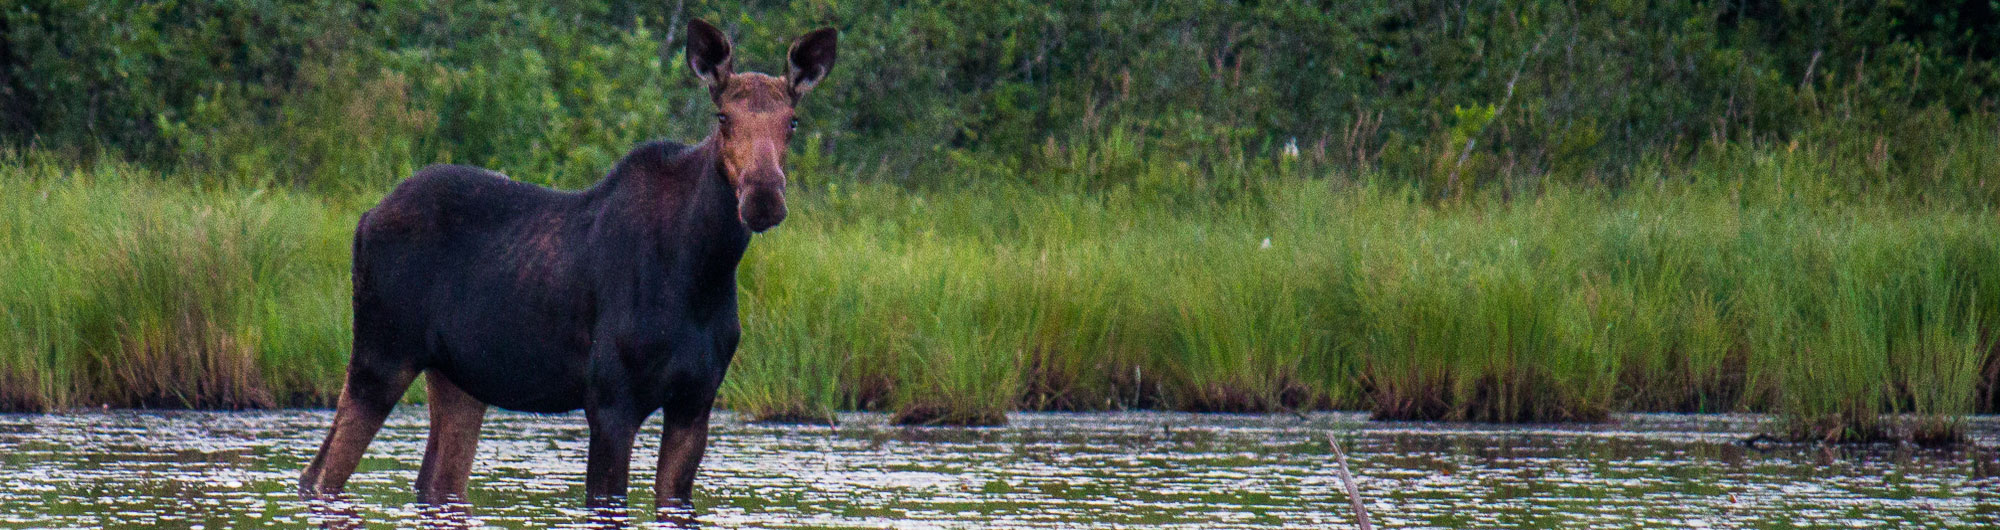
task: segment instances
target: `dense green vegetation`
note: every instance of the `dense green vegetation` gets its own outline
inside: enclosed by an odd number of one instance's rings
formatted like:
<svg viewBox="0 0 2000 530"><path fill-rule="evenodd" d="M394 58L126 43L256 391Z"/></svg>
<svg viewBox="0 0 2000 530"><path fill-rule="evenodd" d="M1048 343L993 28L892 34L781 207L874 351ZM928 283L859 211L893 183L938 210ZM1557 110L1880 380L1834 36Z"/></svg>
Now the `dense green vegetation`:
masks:
<svg viewBox="0 0 2000 530"><path fill-rule="evenodd" d="M1430 204L1410 187L1336 176L1264 183L1259 199L1197 211L1130 193L1050 193L1007 183L921 194L882 184L831 185L793 197L795 218L757 241L743 268L745 343L725 387L724 405L769 418L818 418L839 407L892 410L916 420L983 421L1013 409L1113 409L1139 406L1215 412L1367 407L1383 417L1502 421L1593 420L1618 410L1786 412L1796 433L1815 437L1950 436L1963 413L1992 409L1993 324L2000 302L2000 225L1986 207L1840 201L1823 152L1751 151L1700 165L1689 179L1620 193L1561 185L1528 199L1484 195L1448 205ZM6 166L0 197L14 205L0 221L0 270L7 271L0 366L9 407L317 405L331 400L346 353L345 242L366 197L322 197L279 189L200 191L168 183L177 178L117 164L79 171L33 161Z"/></svg>
<svg viewBox="0 0 2000 530"><path fill-rule="evenodd" d="M806 101L792 159L793 219L756 242L743 267L745 343L724 390L726 404L768 418L812 419L838 408L893 410L905 421L979 423L1013 409L1166 408L1217 412L1366 407L1382 417L1503 421L1594 420L1616 410L1780 411L1792 435L1825 439L1954 438L1961 414L1995 410L2000 366L2000 121L1999 2L1576 2L1237 3L1190 0L1049 5L1040 2L516 3L20 0L0 14L0 333L0 408L319 405L333 397L347 352L346 244L358 213L414 168L441 161L488 165L527 181L574 189L591 183L631 146L654 136L691 140L707 131L706 100L679 60L681 24L701 15L737 37L739 68L774 71L788 37L826 23L842 28L840 65Z"/></svg>
<svg viewBox="0 0 2000 530"><path fill-rule="evenodd" d="M838 75L815 92L804 117L816 148L837 168L826 177L940 188L997 180L1098 189L1147 186L1138 167L1076 164L1106 150L1135 149L1149 163L1178 164L1210 181L1237 178L1224 169L1297 146L1303 164L1373 169L1436 194L1486 188L1530 192L1552 183L1626 185L1648 164L1676 175L1703 150L1734 142L1807 142L1887 157L1898 174L1923 174L1951 146L1932 133L1964 120L1989 124L2000 87L2000 9L1991 0L1834 3L1785 0L1706 2L1481 1L1329 2L928 0L919 2L605 2L589 0L475 2L291 0L16 0L0 13L0 131L15 148L34 145L80 155L103 153L158 168L188 168L204 182L289 185L322 191L377 190L426 162L451 161L505 168L509 174L570 187L588 184L633 144L653 137L694 138L705 129L702 93L679 59L684 21L696 15L721 24L738 42L740 67L776 72L788 39L820 24L842 29ZM1931 191L1927 184L1884 179L1865 193L1971 193L1991 202L2000 183Z"/></svg>

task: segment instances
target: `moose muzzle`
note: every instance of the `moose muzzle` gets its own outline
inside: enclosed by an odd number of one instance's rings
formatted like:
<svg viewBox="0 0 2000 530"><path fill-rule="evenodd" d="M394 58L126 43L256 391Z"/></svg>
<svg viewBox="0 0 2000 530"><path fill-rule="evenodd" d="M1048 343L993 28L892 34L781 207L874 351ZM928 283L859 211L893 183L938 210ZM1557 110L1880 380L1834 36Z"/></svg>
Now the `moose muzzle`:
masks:
<svg viewBox="0 0 2000 530"><path fill-rule="evenodd" d="M746 179L738 191L738 211L741 222L752 232L760 233L781 223L787 215L784 193L785 183L782 173L770 177Z"/></svg>

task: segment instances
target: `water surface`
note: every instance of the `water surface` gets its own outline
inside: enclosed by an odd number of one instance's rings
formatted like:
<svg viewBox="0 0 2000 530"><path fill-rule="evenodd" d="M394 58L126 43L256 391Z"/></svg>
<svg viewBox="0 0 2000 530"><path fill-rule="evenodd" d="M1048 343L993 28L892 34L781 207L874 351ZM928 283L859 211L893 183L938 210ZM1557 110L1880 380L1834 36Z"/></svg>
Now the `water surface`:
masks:
<svg viewBox="0 0 2000 530"><path fill-rule="evenodd" d="M719 414L698 489L697 506L704 528L1345 528L1353 522L1324 435L1341 437L1378 528L2000 528L2000 465L1991 449L1933 450L1894 446L1746 448L1735 442L1759 428L1758 417L1634 415L1600 426L1503 426L1368 422L1363 415L1253 416L1117 412L1113 414L1014 414L1008 428L893 428L880 415L846 414L838 427L752 424ZM0 416L0 528L295 528L322 522L293 493L298 472L316 448L331 412L314 410L254 412L118 412ZM473 523L500 528L590 527L593 514L580 508L587 435L582 416L497 413L489 415L472 481ZM408 528L439 524L408 490L421 460L425 417L420 407L405 407L390 420L350 487L355 512L374 528ZM656 423L642 437L634 468L634 499L649 499L658 432ZM1979 418L1973 436L1982 448L2000 443L2000 418ZM654 527L648 514L630 524Z"/></svg>

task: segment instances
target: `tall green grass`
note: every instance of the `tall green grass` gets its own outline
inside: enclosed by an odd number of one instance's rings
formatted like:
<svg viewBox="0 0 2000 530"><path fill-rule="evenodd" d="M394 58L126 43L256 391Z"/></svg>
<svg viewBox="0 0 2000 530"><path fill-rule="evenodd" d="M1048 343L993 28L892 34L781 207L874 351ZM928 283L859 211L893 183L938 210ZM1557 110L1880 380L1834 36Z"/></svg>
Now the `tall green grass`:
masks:
<svg viewBox="0 0 2000 530"><path fill-rule="evenodd" d="M1960 415L1973 409L1980 367L1989 363L1994 338L1984 331L1992 325L1980 317L1991 305L1978 296L1993 280L1990 266L1967 265L2000 257L2000 246L1993 240L1991 215L1927 215L1911 222L1887 223L1883 220L1907 214L1861 210L1844 219L1769 220L1795 228L1794 238L1776 245L1767 257L1796 273L1780 276L1773 267L1750 277L1743 294L1749 341L1758 359L1752 381L1775 398L1774 409L1787 413L1789 431L1797 437L1829 440L1909 438L1931 440L1956 436ZM1891 416L1911 416L1904 426L1887 423Z"/></svg>
<svg viewBox="0 0 2000 530"><path fill-rule="evenodd" d="M824 184L797 191L788 223L754 241L741 273L744 338L721 402L762 420L823 421L841 409L886 410L907 423L994 423L1011 410L1152 408L1240 412L1362 407L1382 418L1494 421L1591 421L1615 411L1773 411L1795 438L1954 440L1992 382L2000 299L2000 225L1980 203L1854 195L1834 159L1809 149L1776 149L1717 156L1676 177L1619 190L1551 184L1528 196L1482 194L1442 202L1411 187L1375 183L1366 175L1254 180L1231 197L1200 202L1125 186L1067 192L1003 181L964 190L916 192L885 184ZM177 179L110 163L75 170L29 156L0 167L1 226L0 403L13 410L89 406L265 406L325 403L337 389L347 341L346 245L355 215L372 201L261 189L204 190L160 183ZM1146 179L1166 181L1182 168L1159 164Z"/></svg>
<svg viewBox="0 0 2000 530"><path fill-rule="evenodd" d="M324 404L338 391L347 342L346 244L355 216L352 208L335 208L316 198L281 192L204 191L162 183L156 174L113 163L81 172L37 163L6 166L0 194L8 205L0 217L0 329L0 401L16 410L98 405L160 407L258 407Z"/></svg>

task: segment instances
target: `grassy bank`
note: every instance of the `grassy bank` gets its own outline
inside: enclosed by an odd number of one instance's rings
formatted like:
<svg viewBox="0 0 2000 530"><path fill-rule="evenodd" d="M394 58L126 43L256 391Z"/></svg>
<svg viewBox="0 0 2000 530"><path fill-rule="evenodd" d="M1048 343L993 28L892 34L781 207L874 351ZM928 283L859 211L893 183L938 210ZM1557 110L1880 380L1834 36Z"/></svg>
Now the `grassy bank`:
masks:
<svg viewBox="0 0 2000 530"><path fill-rule="evenodd" d="M1612 411L1775 411L1794 435L1824 439L1951 438L1963 414L1994 410L1995 322L2000 316L2000 226L1990 208L1941 201L1860 199L1821 176L1838 170L1812 149L1776 149L1722 157L1683 176L1618 192L1556 185L1524 198L1491 194L1438 204L1404 187L1343 175L1268 181L1237 197L1196 206L1123 187L1091 192L1033 190L1009 184L919 194L888 185L827 184L799 190L786 225L757 239L742 268L745 341L724 389L724 405L759 417L809 419L847 408L894 411L910 422L974 423L997 420L1008 410L1153 408L1206 411L1271 411L1335 407L1372 409L1379 417L1496 421L1594 420ZM206 190L173 183L181 178L112 163L78 171L27 156L0 168L0 347L0 406L18 411L90 406L208 407L325 405L336 392L347 349L346 246L355 218L373 198L240 189Z"/></svg>
<svg viewBox="0 0 2000 530"><path fill-rule="evenodd" d="M0 195L8 206L0 215L0 307L0 406L17 410L99 405L165 407L252 407L325 402L338 391L347 341L347 242L358 211L299 194L271 191L200 191L162 182L157 174L111 163L83 173L63 170L42 162L0 168Z"/></svg>

